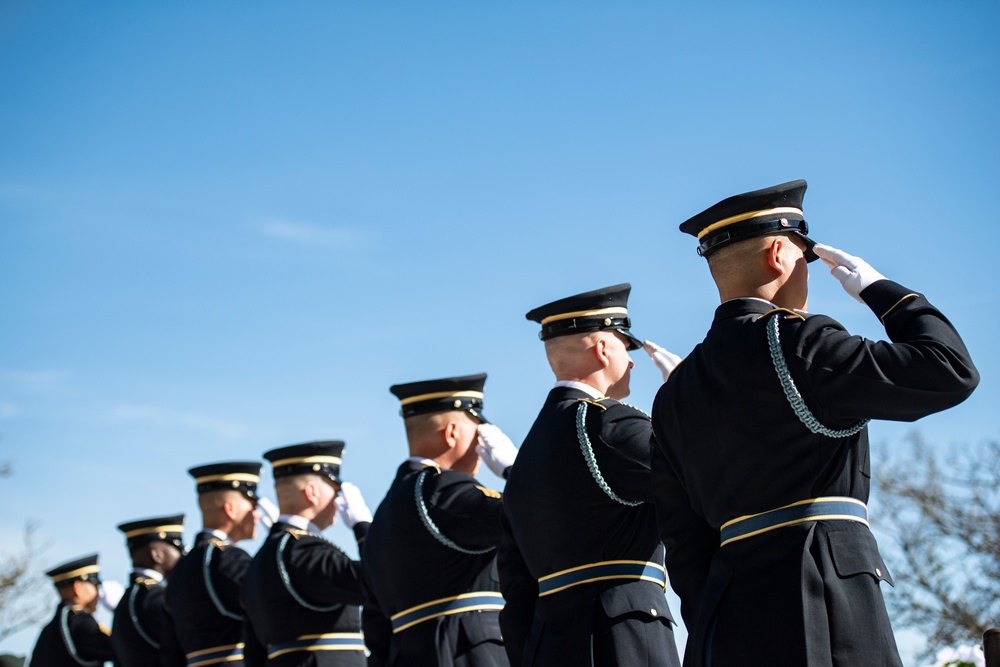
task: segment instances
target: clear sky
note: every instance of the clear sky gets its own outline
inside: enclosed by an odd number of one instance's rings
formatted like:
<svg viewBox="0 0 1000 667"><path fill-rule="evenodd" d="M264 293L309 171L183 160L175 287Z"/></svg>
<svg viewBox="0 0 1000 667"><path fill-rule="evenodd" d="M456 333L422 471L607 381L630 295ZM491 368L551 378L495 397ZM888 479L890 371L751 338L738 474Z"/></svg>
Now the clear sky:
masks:
<svg viewBox="0 0 1000 667"><path fill-rule="evenodd" d="M978 442L998 438L998 224L992 208L1000 176L998 106L1000 5L994 2L503 2L80 3L4 1L0 7L0 459L12 462L15 475L0 481L0 552L16 551L22 526L33 519L46 546L38 569L98 550L108 578L124 580L129 566L117 522L186 510L189 538L199 528L189 466L218 460L254 458L272 447L316 439L346 440L344 472L376 506L406 451L392 383L488 371L486 414L519 443L553 381L527 310L570 294L629 280L634 332L682 355L703 338L718 300L706 267L677 224L725 196L803 177L810 182L804 208L815 238L867 259L881 273L927 295L961 330L984 377L978 391L960 407L916 425L933 443ZM857 334L880 338L878 319L844 293L822 266L813 264L810 310L831 314ZM630 402L648 408L661 378L639 351ZM914 426L879 422L870 427L876 449L892 450ZM0 650L28 651L38 632L34 628L0 643ZM328 533L353 554L348 532L338 525ZM482 480L503 486L484 468Z"/></svg>

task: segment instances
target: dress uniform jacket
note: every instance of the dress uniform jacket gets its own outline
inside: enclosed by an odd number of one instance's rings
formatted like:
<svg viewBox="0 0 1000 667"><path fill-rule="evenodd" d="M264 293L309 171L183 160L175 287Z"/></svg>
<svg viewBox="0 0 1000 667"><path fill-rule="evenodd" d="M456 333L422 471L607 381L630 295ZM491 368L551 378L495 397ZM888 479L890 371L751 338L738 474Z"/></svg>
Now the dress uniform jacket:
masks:
<svg viewBox="0 0 1000 667"><path fill-rule="evenodd" d="M102 667L106 661L110 661L114 658L109 632L97 622L93 615L68 602L60 604L53 619L42 629L31 656L30 665L40 667Z"/></svg>
<svg viewBox="0 0 1000 667"><path fill-rule="evenodd" d="M167 623L165 608L165 586L156 580L138 572L132 572L130 581L115 611L112 627L112 641L117 667L155 667L160 665L160 653L163 630Z"/></svg>
<svg viewBox="0 0 1000 667"><path fill-rule="evenodd" d="M200 667L219 664L229 667L242 667L244 616L241 600L241 587L251 560L250 555L207 530L197 535L193 549L175 565L166 594L166 605L172 632L164 632L162 664L166 667L185 667L190 662Z"/></svg>
<svg viewBox="0 0 1000 667"><path fill-rule="evenodd" d="M245 639L245 662L248 667L335 666L364 666L366 661L361 642L360 605L362 601L359 561L353 561L339 548L322 537L279 520L251 562L244 581L244 602L249 624ZM360 544L370 524L366 521L354 527Z"/></svg>
<svg viewBox="0 0 1000 667"><path fill-rule="evenodd" d="M500 539L501 494L482 486L473 476L411 460L402 464L385 498L377 510L361 556L371 594L365 604L365 640L372 654L368 664L413 667L500 667L508 664L501 638L498 611L502 605L495 559ZM397 616L395 634L389 621ZM416 487L420 483L419 500Z"/></svg>
<svg viewBox="0 0 1000 667"><path fill-rule="evenodd" d="M512 665L675 665L679 664L672 627L672 618L664 596L663 549L658 539L649 475L650 419L641 411L609 398L594 399L577 387L554 387L521 447L504 491L503 541L498 559L502 591L507 602L500 621ZM570 578L582 573L584 582L549 593L538 585L541 578L570 569L600 563L603 569L570 571ZM633 568L626 578L620 578L619 567ZM634 564L648 564L636 574Z"/></svg>
<svg viewBox="0 0 1000 667"><path fill-rule="evenodd" d="M812 432L799 419L783 389L769 346L767 328L775 319L782 358L806 406L823 427L844 432L868 418L910 421L962 402L976 386L979 376L959 335L945 317L923 297L885 279L868 287L860 295L883 323L892 343L871 341L849 334L831 317L779 310L761 299L734 299L721 304L705 340L678 366L658 394L653 407L654 488L667 565L690 632L685 665L900 665L879 582L893 583L866 522L855 520L807 520L749 535L721 546L720 530L729 521L818 498L846 498L848 507L868 501L871 474L867 426L854 434L830 437Z"/></svg>

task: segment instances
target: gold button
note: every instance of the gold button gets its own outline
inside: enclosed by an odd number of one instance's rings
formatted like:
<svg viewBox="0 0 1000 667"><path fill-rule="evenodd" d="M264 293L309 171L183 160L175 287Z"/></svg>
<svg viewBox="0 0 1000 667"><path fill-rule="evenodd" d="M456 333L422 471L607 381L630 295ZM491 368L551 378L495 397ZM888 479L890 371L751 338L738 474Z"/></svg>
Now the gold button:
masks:
<svg viewBox="0 0 1000 667"><path fill-rule="evenodd" d="M455 399L453 404L455 408L457 408L461 407L462 403L460 399Z"/></svg>
<svg viewBox="0 0 1000 667"><path fill-rule="evenodd" d="M657 617L658 615L658 613L656 609L655 608L651 608L650 613L653 617Z"/></svg>
<svg viewBox="0 0 1000 667"><path fill-rule="evenodd" d="M239 486L239 482L235 480L234 480L231 482L232 488L237 489Z"/></svg>
<svg viewBox="0 0 1000 667"><path fill-rule="evenodd" d="M321 465L317 463L314 463L312 467L312 470L317 472L321 470Z"/></svg>
<svg viewBox="0 0 1000 667"><path fill-rule="evenodd" d="M604 323L605 326L610 326L612 322L611 318L605 318Z"/></svg>

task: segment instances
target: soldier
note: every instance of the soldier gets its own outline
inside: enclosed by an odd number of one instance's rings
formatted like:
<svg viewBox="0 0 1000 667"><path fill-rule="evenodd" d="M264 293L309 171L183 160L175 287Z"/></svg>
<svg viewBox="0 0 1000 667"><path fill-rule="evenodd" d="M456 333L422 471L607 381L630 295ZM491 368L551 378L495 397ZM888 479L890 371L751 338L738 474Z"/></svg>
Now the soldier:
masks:
<svg viewBox="0 0 1000 667"><path fill-rule="evenodd" d="M118 527L125 535L133 566L129 584L115 612L112 627L112 642L118 667L145 667L159 665L162 636L166 622L165 601L165 581L170 575L183 553L183 514L171 516L152 518L122 523Z"/></svg>
<svg viewBox="0 0 1000 667"><path fill-rule="evenodd" d="M343 441L322 441L289 446L269 451L263 456L272 463L280 515L247 571L243 591L250 632L246 633L244 659L248 667L333 666L362 666L366 663L361 627L359 606L362 602L359 561L353 561L344 552L320 536L321 531L334 523L338 511L354 532L360 548L370 525L371 515L357 487L341 482L340 469L344 445Z"/></svg>
<svg viewBox="0 0 1000 667"><path fill-rule="evenodd" d="M485 374L398 384L389 389L400 400L410 456L398 469L396 478L378 509L362 555L366 578L372 592L365 604L365 638L371 653L369 665L448 667L455 665L471 667L507 666L497 612L503 606L494 556L500 541L501 494L484 486L475 478L481 454L492 471L503 478L518 453L512 442L482 414Z"/></svg>
<svg viewBox="0 0 1000 667"><path fill-rule="evenodd" d="M557 381L521 447L504 492L504 536L498 560L506 606L500 617L504 639L513 665L678 665L673 622L664 594L666 576L662 563L663 549L657 536L649 473L650 418L644 413L619 401L628 395L632 362L628 353L643 346L631 333L627 307L630 285L626 283L565 298L530 311L526 317L543 325L540 335Z"/></svg>
<svg viewBox="0 0 1000 667"><path fill-rule="evenodd" d="M807 182L800 180L728 198L681 224L681 231L697 236L722 300L708 334L660 388L653 407L654 484L661 535L667 547L667 563L689 632L685 665L901 665L880 589L880 582L893 583L866 522L871 470L866 422L872 418L910 421L962 402L978 384L978 374L959 335L944 316L921 295L886 279L862 260L811 240L801 206ZM807 314L808 261L821 257L851 296L867 305L884 324L891 344L850 335L831 317Z"/></svg>
<svg viewBox="0 0 1000 667"><path fill-rule="evenodd" d="M97 667L114 658L109 630L98 623L93 616L100 598L100 587L98 555L94 554L55 567L45 574L51 578L61 599L54 617L42 630L33 651L30 664L47 667Z"/></svg>
<svg viewBox="0 0 1000 667"><path fill-rule="evenodd" d="M164 632L163 667L207 666L224 663L228 666L242 667L244 614L241 602L241 587L252 557L234 544L255 537L256 523L259 519L257 489L261 466L260 462L224 462L191 468L188 472L195 480L199 506L203 520L203 529L196 537L193 549L180 559L172 574L166 592L167 618L174 632Z"/></svg>

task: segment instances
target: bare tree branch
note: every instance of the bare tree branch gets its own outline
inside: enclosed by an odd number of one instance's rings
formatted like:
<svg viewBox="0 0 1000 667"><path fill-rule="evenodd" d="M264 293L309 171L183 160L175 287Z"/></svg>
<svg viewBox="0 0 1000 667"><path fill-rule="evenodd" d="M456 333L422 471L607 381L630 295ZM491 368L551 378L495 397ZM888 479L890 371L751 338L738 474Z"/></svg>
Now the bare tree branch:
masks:
<svg viewBox="0 0 1000 667"><path fill-rule="evenodd" d="M925 657L933 655L938 649L963 643L979 644L984 630L1000 622L1000 442L992 442L980 447L933 448L917 434L912 434L903 446L885 454L880 462L881 474L876 477L875 497L880 511L873 518L873 526L892 539L886 554L894 566L897 587L886 591L886 600L897 625L918 630L927 640Z"/></svg>

